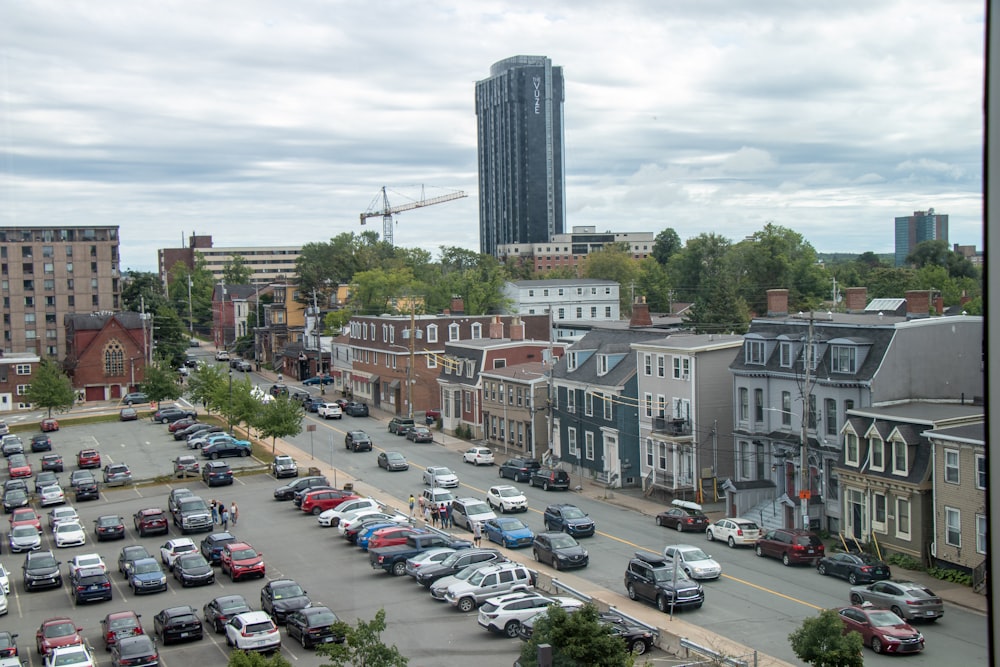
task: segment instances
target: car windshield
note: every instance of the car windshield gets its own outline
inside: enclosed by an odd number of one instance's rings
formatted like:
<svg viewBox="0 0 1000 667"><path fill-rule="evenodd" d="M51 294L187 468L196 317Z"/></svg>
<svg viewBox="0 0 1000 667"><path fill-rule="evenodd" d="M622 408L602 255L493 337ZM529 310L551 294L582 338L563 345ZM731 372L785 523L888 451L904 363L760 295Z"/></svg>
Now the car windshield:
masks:
<svg viewBox="0 0 1000 667"><path fill-rule="evenodd" d="M327 625L331 625L337 621L338 619L334 613L328 610L318 611L309 615L309 619L310 625L314 627Z"/></svg>
<svg viewBox="0 0 1000 667"><path fill-rule="evenodd" d="M85 649L81 648L77 650L60 651L55 657L53 664L57 667L82 663L86 663L90 661L89 655Z"/></svg>
<svg viewBox="0 0 1000 667"><path fill-rule="evenodd" d="M180 502L180 508L182 512L197 511L207 511L208 507L203 499L199 498L188 499L186 498Z"/></svg>
<svg viewBox="0 0 1000 667"><path fill-rule="evenodd" d="M469 515L473 515L489 513L491 511L489 507L484 503L481 502L477 503L471 503L466 506L467 514Z"/></svg>
<svg viewBox="0 0 1000 667"><path fill-rule="evenodd" d="M696 549L687 549L678 551L683 559L690 562L693 561L708 560L709 556L700 549L694 548Z"/></svg>
<svg viewBox="0 0 1000 667"><path fill-rule="evenodd" d="M487 572L490 568L480 568L475 570L474 570L467 580L469 584L474 586L478 586L486 576Z"/></svg>
<svg viewBox="0 0 1000 667"><path fill-rule="evenodd" d="M275 600L279 600L289 598L303 596L304 592L300 586L296 584L292 584L273 588L273 596Z"/></svg>
<svg viewBox="0 0 1000 667"><path fill-rule="evenodd" d="M49 568L56 567L56 562L54 556L47 554L34 558L31 562L31 568Z"/></svg>
<svg viewBox="0 0 1000 667"><path fill-rule="evenodd" d="M137 562L135 565L134 570L136 574L143 574L159 572L161 571L158 564L155 560L149 559L149 560Z"/></svg>
<svg viewBox="0 0 1000 667"><path fill-rule="evenodd" d="M64 522L59 524L56 528L56 532L64 533L78 531L82 531L82 527L78 524L74 522Z"/></svg>
<svg viewBox="0 0 1000 667"><path fill-rule="evenodd" d="M197 547L193 544L180 544L173 547L173 552L178 554L195 551Z"/></svg>
<svg viewBox="0 0 1000 667"><path fill-rule="evenodd" d="M443 476L454 475L453 471L448 468L438 468L433 472L437 476Z"/></svg>
<svg viewBox="0 0 1000 667"><path fill-rule="evenodd" d="M76 633L76 627L70 622L62 622L46 626L44 632L44 636L48 638L54 638L70 636Z"/></svg>
<svg viewBox="0 0 1000 667"><path fill-rule="evenodd" d="M193 614L187 613L174 616L169 620L172 625L189 624L193 624L197 623L197 618Z"/></svg>
<svg viewBox="0 0 1000 667"><path fill-rule="evenodd" d="M245 559L250 559L254 558L258 555L255 550L251 548L244 549L240 549L236 550L232 553L232 558L240 560Z"/></svg>
<svg viewBox="0 0 1000 667"><path fill-rule="evenodd" d="M518 530L526 528L525 524L518 519L507 518L509 519L498 519L497 523L501 530L507 531Z"/></svg>
<svg viewBox="0 0 1000 667"><path fill-rule="evenodd" d="M219 606L223 612L232 612L238 610L244 610L248 609L248 606L243 599L240 598L224 599L220 601Z"/></svg>
<svg viewBox="0 0 1000 667"><path fill-rule="evenodd" d="M887 627L902 624L905 622L891 611L885 610L874 611L868 612L868 616L869 620L874 627Z"/></svg>
<svg viewBox="0 0 1000 667"><path fill-rule="evenodd" d="M11 534L15 537L37 536L38 532L33 526L27 525L19 525L21 526L16 526L11 530Z"/></svg>
<svg viewBox="0 0 1000 667"><path fill-rule="evenodd" d="M401 461L405 459L401 454L397 453L388 453L386 456L387 459L393 461Z"/></svg>
<svg viewBox="0 0 1000 667"><path fill-rule="evenodd" d="M27 498L27 492L23 489L11 489L4 495L8 501L16 501Z"/></svg>
<svg viewBox="0 0 1000 667"><path fill-rule="evenodd" d="M149 557L148 551L142 546L132 546L124 548L124 560L136 560L140 558L144 558Z"/></svg>
<svg viewBox="0 0 1000 667"><path fill-rule="evenodd" d="M516 488L512 487L500 487L498 490L498 495L502 497L516 497L522 495Z"/></svg>
<svg viewBox="0 0 1000 667"><path fill-rule="evenodd" d="M207 565L207 561L199 554L195 554L193 555L186 555L179 558L178 561L179 565L183 568L192 568L200 566Z"/></svg>
<svg viewBox="0 0 1000 667"><path fill-rule="evenodd" d="M110 629L114 630L118 630L134 628L138 626L137 620L133 617L123 617L110 620Z"/></svg>
<svg viewBox="0 0 1000 667"><path fill-rule="evenodd" d="M574 507L569 507L564 509L563 510L562 515L564 519L574 519L585 518L586 514L578 508Z"/></svg>
<svg viewBox="0 0 1000 667"><path fill-rule="evenodd" d="M571 536L564 534L560 534L556 535L553 535L550 541L553 548L566 548L573 547L578 545L577 541Z"/></svg>
<svg viewBox="0 0 1000 667"><path fill-rule="evenodd" d="M661 567L652 570L654 577L657 582L668 582L673 580L674 574L673 568ZM683 573L677 572L677 580L680 581L684 579Z"/></svg>

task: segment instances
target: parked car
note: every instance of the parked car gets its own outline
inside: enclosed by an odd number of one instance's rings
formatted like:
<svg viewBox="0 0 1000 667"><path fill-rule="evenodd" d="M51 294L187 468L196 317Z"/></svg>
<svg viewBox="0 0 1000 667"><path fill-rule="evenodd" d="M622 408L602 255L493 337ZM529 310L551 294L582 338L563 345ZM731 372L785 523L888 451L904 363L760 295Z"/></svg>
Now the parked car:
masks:
<svg viewBox="0 0 1000 667"><path fill-rule="evenodd" d="M24 454L24 447L23 442L18 435L9 434L2 437L0 441L0 452L5 457L9 457L16 454Z"/></svg>
<svg viewBox="0 0 1000 667"><path fill-rule="evenodd" d="M329 482L325 476L307 476L298 478L288 484L276 488L273 493L275 500L291 500L296 492L308 488L319 486L328 486Z"/></svg>
<svg viewBox="0 0 1000 667"><path fill-rule="evenodd" d="M589 553L571 535L561 532L544 532L535 535L532 545L532 551L534 559L539 562L548 564L557 570L572 568L586 567L589 563Z"/></svg>
<svg viewBox="0 0 1000 667"><path fill-rule="evenodd" d="M128 421L138 421L138 413L136 409L131 407L123 407L119 412L119 421L125 422Z"/></svg>
<svg viewBox="0 0 1000 667"><path fill-rule="evenodd" d="M861 553L835 553L822 557L817 564L817 571L822 575L836 576L847 580L853 585L889 579L891 575L891 570L889 564L869 554Z"/></svg>
<svg viewBox="0 0 1000 667"><path fill-rule="evenodd" d="M329 385L335 382L334 378L328 375L323 375L319 376L315 376L302 381L302 384L306 386L310 386Z"/></svg>
<svg viewBox="0 0 1000 667"><path fill-rule="evenodd" d="M215 575L212 566L200 553L193 552L180 554L175 560L172 569L174 578L181 583L182 587L211 584L215 582Z"/></svg>
<svg viewBox="0 0 1000 667"><path fill-rule="evenodd" d="M211 564L219 564L221 561L221 555L225 545L237 542L237 538L229 532L211 533L203 539L200 545L200 552Z"/></svg>
<svg viewBox="0 0 1000 667"><path fill-rule="evenodd" d="M32 476L32 468L27 458L22 454L13 454L7 459L8 467L8 474L11 479L26 478Z"/></svg>
<svg viewBox="0 0 1000 667"><path fill-rule="evenodd" d="M65 503L65 494L62 488L57 484L51 484L38 491L38 502L40 507L46 507Z"/></svg>
<svg viewBox="0 0 1000 667"><path fill-rule="evenodd" d="M30 525L41 531L41 522L35 510L30 507L15 508L11 513L10 518L10 522L11 528L21 525Z"/></svg>
<svg viewBox="0 0 1000 667"><path fill-rule="evenodd" d="M140 615L131 610L108 613L101 621L101 631L104 648L109 650L124 638L142 635L143 631L140 619Z"/></svg>
<svg viewBox="0 0 1000 667"><path fill-rule="evenodd" d="M118 515L103 515L95 519L95 536L98 541L121 539L125 539L125 530L124 519Z"/></svg>
<svg viewBox="0 0 1000 667"><path fill-rule="evenodd" d="M407 439L415 443L426 443L433 442L433 432L425 426L416 425L408 429L405 435Z"/></svg>
<svg viewBox="0 0 1000 667"><path fill-rule="evenodd" d="M37 653L42 656L46 656L54 649L62 647L83 645L82 627L78 625L71 619L67 617L55 617L44 620L36 631L35 636Z"/></svg>
<svg viewBox="0 0 1000 667"><path fill-rule="evenodd" d="M95 469L101 467L101 457L99 452L95 449L89 448L81 449L77 454L77 464L79 469Z"/></svg>
<svg viewBox="0 0 1000 667"><path fill-rule="evenodd" d="M203 626L194 608L188 605L165 608L154 616L154 633L159 639L160 643L164 646L173 642L185 640L201 640L203 636Z"/></svg>
<svg viewBox="0 0 1000 667"><path fill-rule="evenodd" d="M151 534L167 533L169 529L166 512L159 508L145 508L137 511L133 516L133 522L135 530L141 538Z"/></svg>
<svg viewBox="0 0 1000 667"><path fill-rule="evenodd" d="M127 576L129 586L135 595L167 591L166 576L160 565L155 559L150 557L135 560Z"/></svg>
<svg viewBox="0 0 1000 667"><path fill-rule="evenodd" d="M881 609L888 609L897 615L908 620L920 620L935 621L944 614L944 607L941 598L928 588L920 584L909 581L897 580L888 580L865 585L853 586L850 591L850 600L852 605L859 606L867 602Z"/></svg>
<svg viewBox="0 0 1000 667"><path fill-rule="evenodd" d="M222 572L229 574L231 581L236 581L249 577L262 578L266 576L266 568L262 554L257 551L250 544L243 542L232 542L224 545L221 555L220 562Z"/></svg>
<svg viewBox="0 0 1000 667"><path fill-rule="evenodd" d="M175 477L181 478L200 475L200 462L192 455L184 455L176 457L173 461L173 471Z"/></svg>
<svg viewBox="0 0 1000 667"><path fill-rule="evenodd" d="M420 496L424 499L424 504L433 507L438 507L442 504L450 505L455 498L453 494L446 489L438 487L424 488Z"/></svg>
<svg viewBox="0 0 1000 667"><path fill-rule="evenodd" d="M272 460L271 470L275 478L294 477L298 477L299 473L298 467L295 461L291 456L285 455L278 455Z"/></svg>
<svg viewBox="0 0 1000 667"><path fill-rule="evenodd" d="M53 508L48 514L48 525L51 530L57 523L68 520L79 521L79 517L77 512L73 507L67 506Z"/></svg>
<svg viewBox="0 0 1000 667"><path fill-rule="evenodd" d="M366 512L375 512L380 510L382 506L376 499L370 498L360 498L343 502L333 509L323 511L317 518L318 524L324 527L334 527L339 526L341 521L349 517Z"/></svg>
<svg viewBox="0 0 1000 667"><path fill-rule="evenodd" d="M250 442L246 440L240 440L228 438L217 438L202 448L202 456L211 459L217 459L221 457L248 457L252 452L252 446Z"/></svg>
<svg viewBox="0 0 1000 667"><path fill-rule="evenodd" d="M596 527L594 522L589 516L576 506L571 504L560 503L547 506L543 514L543 521L548 531L562 531L577 537L584 537L591 536L595 533Z"/></svg>
<svg viewBox="0 0 1000 667"><path fill-rule="evenodd" d="M472 447L463 452L463 462L475 465L494 465L495 462L492 450L486 447Z"/></svg>
<svg viewBox="0 0 1000 667"><path fill-rule="evenodd" d="M82 569L72 570L70 576L70 587L74 600L77 605L87 602L98 601L108 601L112 599L113 595L111 582L107 573L99 568Z"/></svg>
<svg viewBox="0 0 1000 667"><path fill-rule="evenodd" d="M45 433L33 435L30 442L30 448L32 452L36 452L51 451L52 445L51 437Z"/></svg>
<svg viewBox="0 0 1000 667"><path fill-rule="evenodd" d="M534 577L526 567L517 563L508 562L485 566L478 569L465 580L450 584L445 595L445 600L462 612L470 612L487 599L502 593L528 589L533 585Z"/></svg>
<svg viewBox="0 0 1000 667"><path fill-rule="evenodd" d="M184 428L174 432L173 436L175 440L186 440L195 433L206 432L222 432L222 427L217 425L213 425L202 422L194 422Z"/></svg>
<svg viewBox="0 0 1000 667"><path fill-rule="evenodd" d="M56 472L64 472L64 465L62 455L58 454L46 454L41 457L41 470L50 470Z"/></svg>
<svg viewBox="0 0 1000 667"><path fill-rule="evenodd" d="M781 559L784 565L807 563L815 563L825 555L825 546L817 535L803 529L773 529L757 539L754 552L761 557L767 556Z"/></svg>
<svg viewBox="0 0 1000 667"><path fill-rule="evenodd" d="M486 599L479 608L478 624L488 631L511 638L517 638L520 628L521 622L553 605L565 608L581 608L585 602L577 598L558 596L549 597L534 591L517 591Z"/></svg>
<svg viewBox="0 0 1000 667"><path fill-rule="evenodd" d="M192 410L188 410L175 406L169 406L157 410L152 417L153 421L163 424L167 424L181 419L190 417L192 419L197 417L197 413Z"/></svg>
<svg viewBox="0 0 1000 667"><path fill-rule="evenodd" d="M40 427L41 431L45 432L49 432L58 431L61 427L57 419L51 418L43 418L40 423Z"/></svg>
<svg viewBox="0 0 1000 667"><path fill-rule="evenodd" d="M136 404L143 404L149 402L148 396L142 392L134 392L126 394L122 399L122 402L126 405L130 406Z"/></svg>
<svg viewBox="0 0 1000 667"><path fill-rule="evenodd" d="M166 565L168 570L172 570L177 559L184 554L197 552L198 548L190 538L182 537L169 540L160 547L160 557L163 564Z"/></svg>
<svg viewBox="0 0 1000 667"><path fill-rule="evenodd" d="M704 601L704 592L701 585L679 572L675 573L673 567L661 556L639 551L635 553L628 563L625 573L625 587L629 598L633 600L644 599L654 602L659 610L666 613L674 609L696 609L701 607Z"/></svg>
<svg viewBox="0 0 1000 667"><path fill-rule="evenodd" d="M409 465L404 455L398 452L389 452L383 451L378 454L377 460L378 466L389 471L403 471L408 470Z"/></svg>
<svg viewBox="0 0 1000 667"><path fill-rule="evenodd" d="M83 546L86 542L86 533L81 524L77 522L60 522L54 529L53 533L54 543L57 548L64 548L76 546Z"/></svg>
<svg viewBox="0 0 1000 667"><path fill-rule="evenodd" d="M348 431L345 437L345 448L355 452L364 451L372 451L373 445L371 438L366 432L360 430Z"/></svg>
<svg viewBox="0 0 1000 667"><path fill-rule="evenodd" d="M351 401L343 408L343 412L349 416L354 417L369 417L369 409L367 404L359 402Z"/></svg>
<svg viewBox="0 0 1000 667"><path fill-rule="evenodd" d="M217 634L223 633L226 623L235 615L251 611L247 602L242 595L223 595L215 598L204 605L203 612L205 623L212 627Z"/></svg>
<svg viewBox="0 0 1000 667"><path fill-rule="evenodd" d="M656 525L675 529L679 532L690 531L705 531L709 523L708 517L704 513L700 504L676 499L672 501L672 506L655 517Z"/></svg>
<svg viewBox="0 0 1000 667"><path fill-rule="evenodd" d="M429 589L439 582L446 588L454 581L446 581L446 580L469 568L469 574L476 569L495 563L508 562L507 558L498 550L490 547L482 548L475 547L456 550L446 556L437 564L426 564L415 573L415 580L422 586Z"/></svg>
<svg viewBox="0 0 1000 667"><path fill-rule="evenodd" d="M414 425L414 421L412 418L395 416L390 419L388 426L388 432L398 435L405 435Z"/></svg>
<svg viewBox="0 0 1000 667"><path fill-rule="evenodd" d="M271 615L277 623L284 624L288 615L294 612L310 606L311 602L306 592L294 581L290 579L277 579L269 582L262 588L260 597L261 609Z"/></svg>
<svg viewBox="0 0 1000 667"><path fill-rule="evenodd" d="M494 519L490 519L483 522L482 527L483 534L488 540L502 545L507 548L517 548L530 546L534 538L534 533L524 522L516 518L501 517Z"/></svg>
<svg viewBox="0 0 1000 667"><path fill-rule="evenodd" d="M277 626L270 616L262 611L251 611L235 615L225 626L226 641L227 645L237 650L263 652L275 652L281 648L281 637Z"/></svg>
<svg viewBox="0 0 1000 667"><path fill-rule="evenodd" d="M172 422L168 426L168 432L173 434L183 430L197 423L199 423L195 417L185 417Z"/></svg>
<svg viewBox="0 0 1000 667"><path fill-rule="evenodd" d="M320 404L317 410L317 416L326 419L341 419L343 415L342 409L338 404L331 402Z"/></svg>
<svg viewBox="0 0 1000 667"><path fill-rule="evenodd" d="M304 649L309 649L324 643L342 643L346 637L334 631L339 619L335 613L326 606L312 606L289 614L286 621L286 629L289 639L297 639Z"/></svg>
<svg viewBox="0 0 1000 667"><path fill-rule="evenodd" d="M717 579L721 574L722 569L720 564L709 556L701 548L691 545L678 544L674 545L667 545L664 550L664 557L671 566L679 565L688 577L695 580L710 579Z"/></svg>
<svg viewBox="0 0 1000 667"><path fill-rule="evenodd" d="M753 546L760 535L760 529L756 522L742 518L722 518L706 527L706 536L709 541L718 540L726 542L731 549L739 546Z"/></svg>
<svg viewBox="0 0 1000 667"><path fill-rule="evenodd" d="M118 571L127 578L133 567L135 562L142 559L151 557L146 547L140 544L125 545L120 551L118 559Z"/></svg>
<svg viewBox="0 0 1000 667"><path fill-rule="evenodd" d="M132 474L128 466L123 463L112 463L104 466L103 477L104 483L108 486L119 486L131 484L132 480Z"/></svg>
<svg viewBox="0 0 1000 667"><path fill-rule="evenodd" d="M41 545L41 532L33 526L29 525L21 525L10 529L8 536L9 546L9 553L19 553L27 551L34 551L40 549Z"/></svg>
<svg viewBox="0 0 1000 667"><path fill-rule="evenodd" d="M924 636L892 611L863 606L840 608L838 613L843 626L843 633L856 632L861 635L863 644L870 647L875 653L904 654L918 653L924 650Z"/></svg>
<svg viewBox="0 0 1000 667"><path fill-rule="evenodd" d="M123 637L118 643L111 647L111 667L159 667L159 655L155 644L149 636L144 634L138 634L130 637Z"/></svg>
<svg viewBox="0 0 1000 667"><path fill-rule="evenodd" d="M300 508L303 512L310 513L317 516L326 510L335 508L345 501L360 498L351 491L333 489L326 489L324 490L313 490L304 495Z"/></svg>
<svg viewBox="0 0 1000 667"><path fill-rule="evenodd" d="M230 361L230 353L226 350L218 350L215 355L215 361Z"/></svg>
<svg viewBox="0 0 1000 667"><path fill-rule="evenodd" d="M529 480L530 486L539 486L546 491L554 489L561 490L568 490L570 485L570 478L566 471L549 468L540 468L533 470Z"/></svg>
<svg viewBox="0 0 1000 667"><path fill-rule="evenodd" d="M202 473L203 480L209 487L221 485L230 485L234 483L234 478L233 471L229 464L225 462L212 460L206 463Z"/></svg>
<svg viewBox="0 0 1000 667"><path fill-rule="evenodd" d="M487 503L477 498L466 497L455 499L451 505L451 519L454 525L466 528L468 530L473 530L473 526L477 523L496 518L496 515Z"/></svg>
<svg viewBox="0 0 1000 667"><path fill-rule="evenodd" d="M71 488L74 492L76 501L99 498L99 492L97 480L92 472L86 469L80 469L75 471L71 474L70 481Z"/></svg>
<svg viewBox="0 0 1000 667"><path fill-rule="evenodd" d="M489 488L486 497L486 501L491 508L502 513L513 512L527 512L527 500L523 493L519 491L516 487L509 485L497 485Z"/></svg>
<svg viewBox="0 0 1000 667"><path fill-rule="evenodd" d="M41 550L27 553L22 567L24 586L27 591L35 590L41 588L61 587L63 582L59 568L60 562L56 560L52 552L47 550Z"/></svg>
<svg viewBox="0 0 1000 667"><path fill-rule="evenodd" d="M27 490L23 488L10 488L3 493L2 503L5 512L9 514L15 509L28 506L29 502L29 498Z"/></svg>

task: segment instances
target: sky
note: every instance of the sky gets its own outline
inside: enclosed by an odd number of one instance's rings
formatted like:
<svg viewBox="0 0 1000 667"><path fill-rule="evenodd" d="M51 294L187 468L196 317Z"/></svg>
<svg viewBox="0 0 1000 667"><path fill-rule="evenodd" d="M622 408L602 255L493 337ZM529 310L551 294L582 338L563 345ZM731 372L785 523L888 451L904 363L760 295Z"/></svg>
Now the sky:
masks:
<svg viewBox="0 0 1000 667"><path fill-rule="evenodd" d="M893 218L929 208L950 216L950 242L983 247L983 102L985 6L981 0L842 0L818 3L795 0L548 1L478 0L214 0L210 3L181 0L0 0L0 226L120 226L122 269L156 271L156 249L185 246L189 234L212 235L216 247L292 245L326 241L344 232L383 231L380 217L361 227L358 214L376 207L383 185L394 205L462 190L469 196L396 216L395 244L436 252L443 245L479 250L475 82L487 78L491 64L514 55L542 55L563 68L565 91L566 232L581 224L615 232L658 232L669 226L684 240L710 231L737 241L772 223L797 231L820 252L893 252Z"/></svg>

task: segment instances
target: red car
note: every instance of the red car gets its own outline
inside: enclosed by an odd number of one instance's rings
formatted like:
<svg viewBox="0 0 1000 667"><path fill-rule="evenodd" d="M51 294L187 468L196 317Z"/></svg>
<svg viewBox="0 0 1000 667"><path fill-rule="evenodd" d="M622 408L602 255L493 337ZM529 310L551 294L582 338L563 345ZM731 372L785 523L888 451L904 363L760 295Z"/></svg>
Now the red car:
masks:
<svg viewBox="0 0 1000 667"><path fill-rule="evenodd" d="M69 617L58 617L45 620L36 632L36 648L39 655L44 656L48 654L51 649L65 646L80 645L84 643L81 633L83 627L77 626Z"/></svg>
<svg viewBox="0 0 1000 667"><path fill-rule="evenodd" d="M23 478L32 476L32 468L26 457L22 454L13 454L8 459L8 471L9 475L12 479Z"/></svg>
<svg viewBox="0 0 1000 667"><path fill-rule="evenodd" d="M340 504L348 500L360 499L360 497L349 491L334 489L328 489L309 492L303 498L300 506L303 512L319 515L326 510L335 508Z"/></svg>
<svg viewBox="0 0 1000 667"><path fill-rule="evenodd" d="M407 537L423 531L406 526L388 527L377 530L370 538L368 544L369 551L376 548L391 546L401 545L406 543Z"/></svg>
<svg viewBox="0 0 1000 667"><path fill-rule="evenodd" d="M16 508L11 514L10 519L11 528L22 525L29 525L41 531L41 523L39 518L34 509L29 507Z"/></svg>
<svg viewBox="0 0 1000 667"><path fill-rule="evenodd" d="M143 629L140 620L140 615L130 610L110 613L101 621L102 633L105 649L110 650L117 642L119 638L135 636L143 634Z"/></svg>
<svg viewBox="0 0 1000 667"><path fill-rule="evenodd" d="M161 508L147 508L138 510L133 517L134 527L140 538L152 534L168 533L168 522L166 514Z"/></svg>
<svg viewBox="0 0 1000 667"><path fill-rule="evenodd" d="M265 565L261 554L256 551L252 546L244 542L232 542L224 545L220 556L221 569L224 573L228 573L233 582L248 577L264 577L266 573Z"/></svg>
<svg viewBox="0 0 1000 667"><path fill-rule="evenodd" d="M837 611L843 623L843 633L857 632L861 635L865 646L870 646L875 653L889 653L896 654L921 652L924 648L924 638L921 633L904 621L892 611L867 606L842 608Z"/></svg>
<svg viewBox="0 0 1000 667"><path fill-rule="evenodd" d="M84 449L79 451L77 456L78 466L80 469L93 468L101 468L101 458L99 452L95 449Z"/></svg>
<svg viewBox="0 0 1000 667"><path fill-rule="evenodd" d="M180 430L192 425L198 421L193 418L184 418L175 421L169 424L168 429L169 433L174 433Z"/></svg>
<svg viewBox="0 0 1000 667"><path fill-rule="evenodd" d="M49 418L45 418L40 423L40 428L42 432L59 431L59 422L55 419Z"/></svg>

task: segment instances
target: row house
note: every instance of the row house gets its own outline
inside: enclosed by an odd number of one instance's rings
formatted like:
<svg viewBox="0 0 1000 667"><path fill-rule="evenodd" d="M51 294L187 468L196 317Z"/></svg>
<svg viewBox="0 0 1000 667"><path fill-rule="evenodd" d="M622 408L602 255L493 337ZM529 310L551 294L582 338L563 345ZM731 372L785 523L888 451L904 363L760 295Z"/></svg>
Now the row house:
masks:
<svg viewBox="0 0 1000 667"><path fill-rule="evenodd" d="M0 351L0 413L16 410L30 409L31 405L27 402L26 395L35 374L41 362L41 357L37 354L25 352L14 353Z"/></svg>
<svg viewBox="0 0 1000 667"><path fill-rule="evenodd" d="M640 466L643 487L647 494L663 497L715 501L719 498L721 481L731 477L734 471L734 458L729 455L733 420L731 378L728 369L734 355L743 346L743 335L675 333L652 341L633 344L634 358L638 371Z"/></svg>
<svg viewBox="0 0 1000 667"><path fill-rule="evenodd" d="M988 525L987 516L987 458L984 421L955 425L938 425L922 434L931 442L933 498L933 534L930 551L931 565L974 572L974 581L978 586L983 580L982 574L986 566Z"/></svg>
<svg viewBox="0 0 1000 667"><path fill-rule="evenodd" d="M502 339L504 330L519 327L520 337L548 342L548 324L546 316L519 317L515 316L421 315L354 316L349 323L349 341L352 367L350 381L344 386L355 398L400 415L441 408L447 430L457 427L459 420L450 409L456 397L443 394L437 382L447 346L460 341L479 341L485 338ZM460 395L456 405L462 405Z"/></svg>
<svg viewBox="0 0 1000 667"><path fill-rule="evenodd" d="M143 382L146 363L151 360L152 333L154 321L152 316L130 311L121 312L65 315L64 322L67 345L63 366L72 381L73 387L83 393L86 401L99 401L118 399L137 388Z"/></svg>
<svg viewBox="0 0 1000 667"><path fill-rule="evenodd" d="M298 286L292 282L271 283L268 288L272 297L272 303L258 303L262 325L254 329L255 348L258 352L258 361L262 364L270 365L274 370L284 375L301 380L308 378L311 374L308 365L303 363L305 316L306 307L299 298Z"/></svg>
<svg viewBox="0 0 1000 667"><path fill-rule="evenodd" d="M551 314L553 327L564 325L589 324L620 320L620 284L613 280L582 279L555 279L512 281L505 283L503 291L510 304L510 312L524 315Z"/></svg>
<svg viewBox="0 0 1000 667"><path fill-rule="evenodd" d="M929 292L907 293L908 315L900 317L865 311L865 288L847 288L847 313L829 313L816 317L788 314L787 290L768 290L768 317L753 319L741 349L729 368L732 375L735 475L726 485L729 514L750 516L769 527L806 525L801 513L801 498L806 495L810 526L838 533L844 524L837 467L843 447L840 436L849 410L916 399L945 402L969 401L983 393L982 317L928 317L930 298Z"/></svg>
<svg viewBox="0 0 1000 667"><path fill-rule="evenodd" d="M250 285L226 285L221 283L214 286L212 301L212 334L213 344L219 349L232 349L238 338L242 335L248 334L247 322L249 313L255 304L256 288Z"/></svg>
<svg viewBox="0 0 1000 667"><path fill-rule="evenodd" d="M958 488L961 478L946 482L956 469L942 466L942 476L935 472L934 447L926 434L937 430L972 423L982 423L984 413L981 406L942 403L910 402L848 411L843 429L843 453L834 468L839 478L842 496L845 535L862 543L875 542L883 552L906 554L928 565L931 561L930 545L935 544L935 494L943 494L938 502L955 505L955 512L944 520L946 526L949 518L960 519L959 505L965 507L966 496L976 496L974 484L968 484L968 494ZM958 448L948 447L944 451L959 453ZM960 459L950 459L949 463L960 466ZM954 557L954 553L942 548L948 556ZM985 516L985 504L978 508ZM972 523L975 514L969 514L968 519ZM960 522L953 526L960 531Z"/></svg>
<svg viewBox="0 0 1000 667"><path fill-rule="evenodd" d="M548 405L550 370L552 365L551 361L535 361L519 364L505 365L481 372L482 427L485 442L496 451L503 450L505 454L523 455L535 458L539 452L547 452L549 445L548 420ZM547 357L546 350L534 349L526 352L535 356ZM552 348L555 354L560 354L562 350L561 346Z"/></svg>

